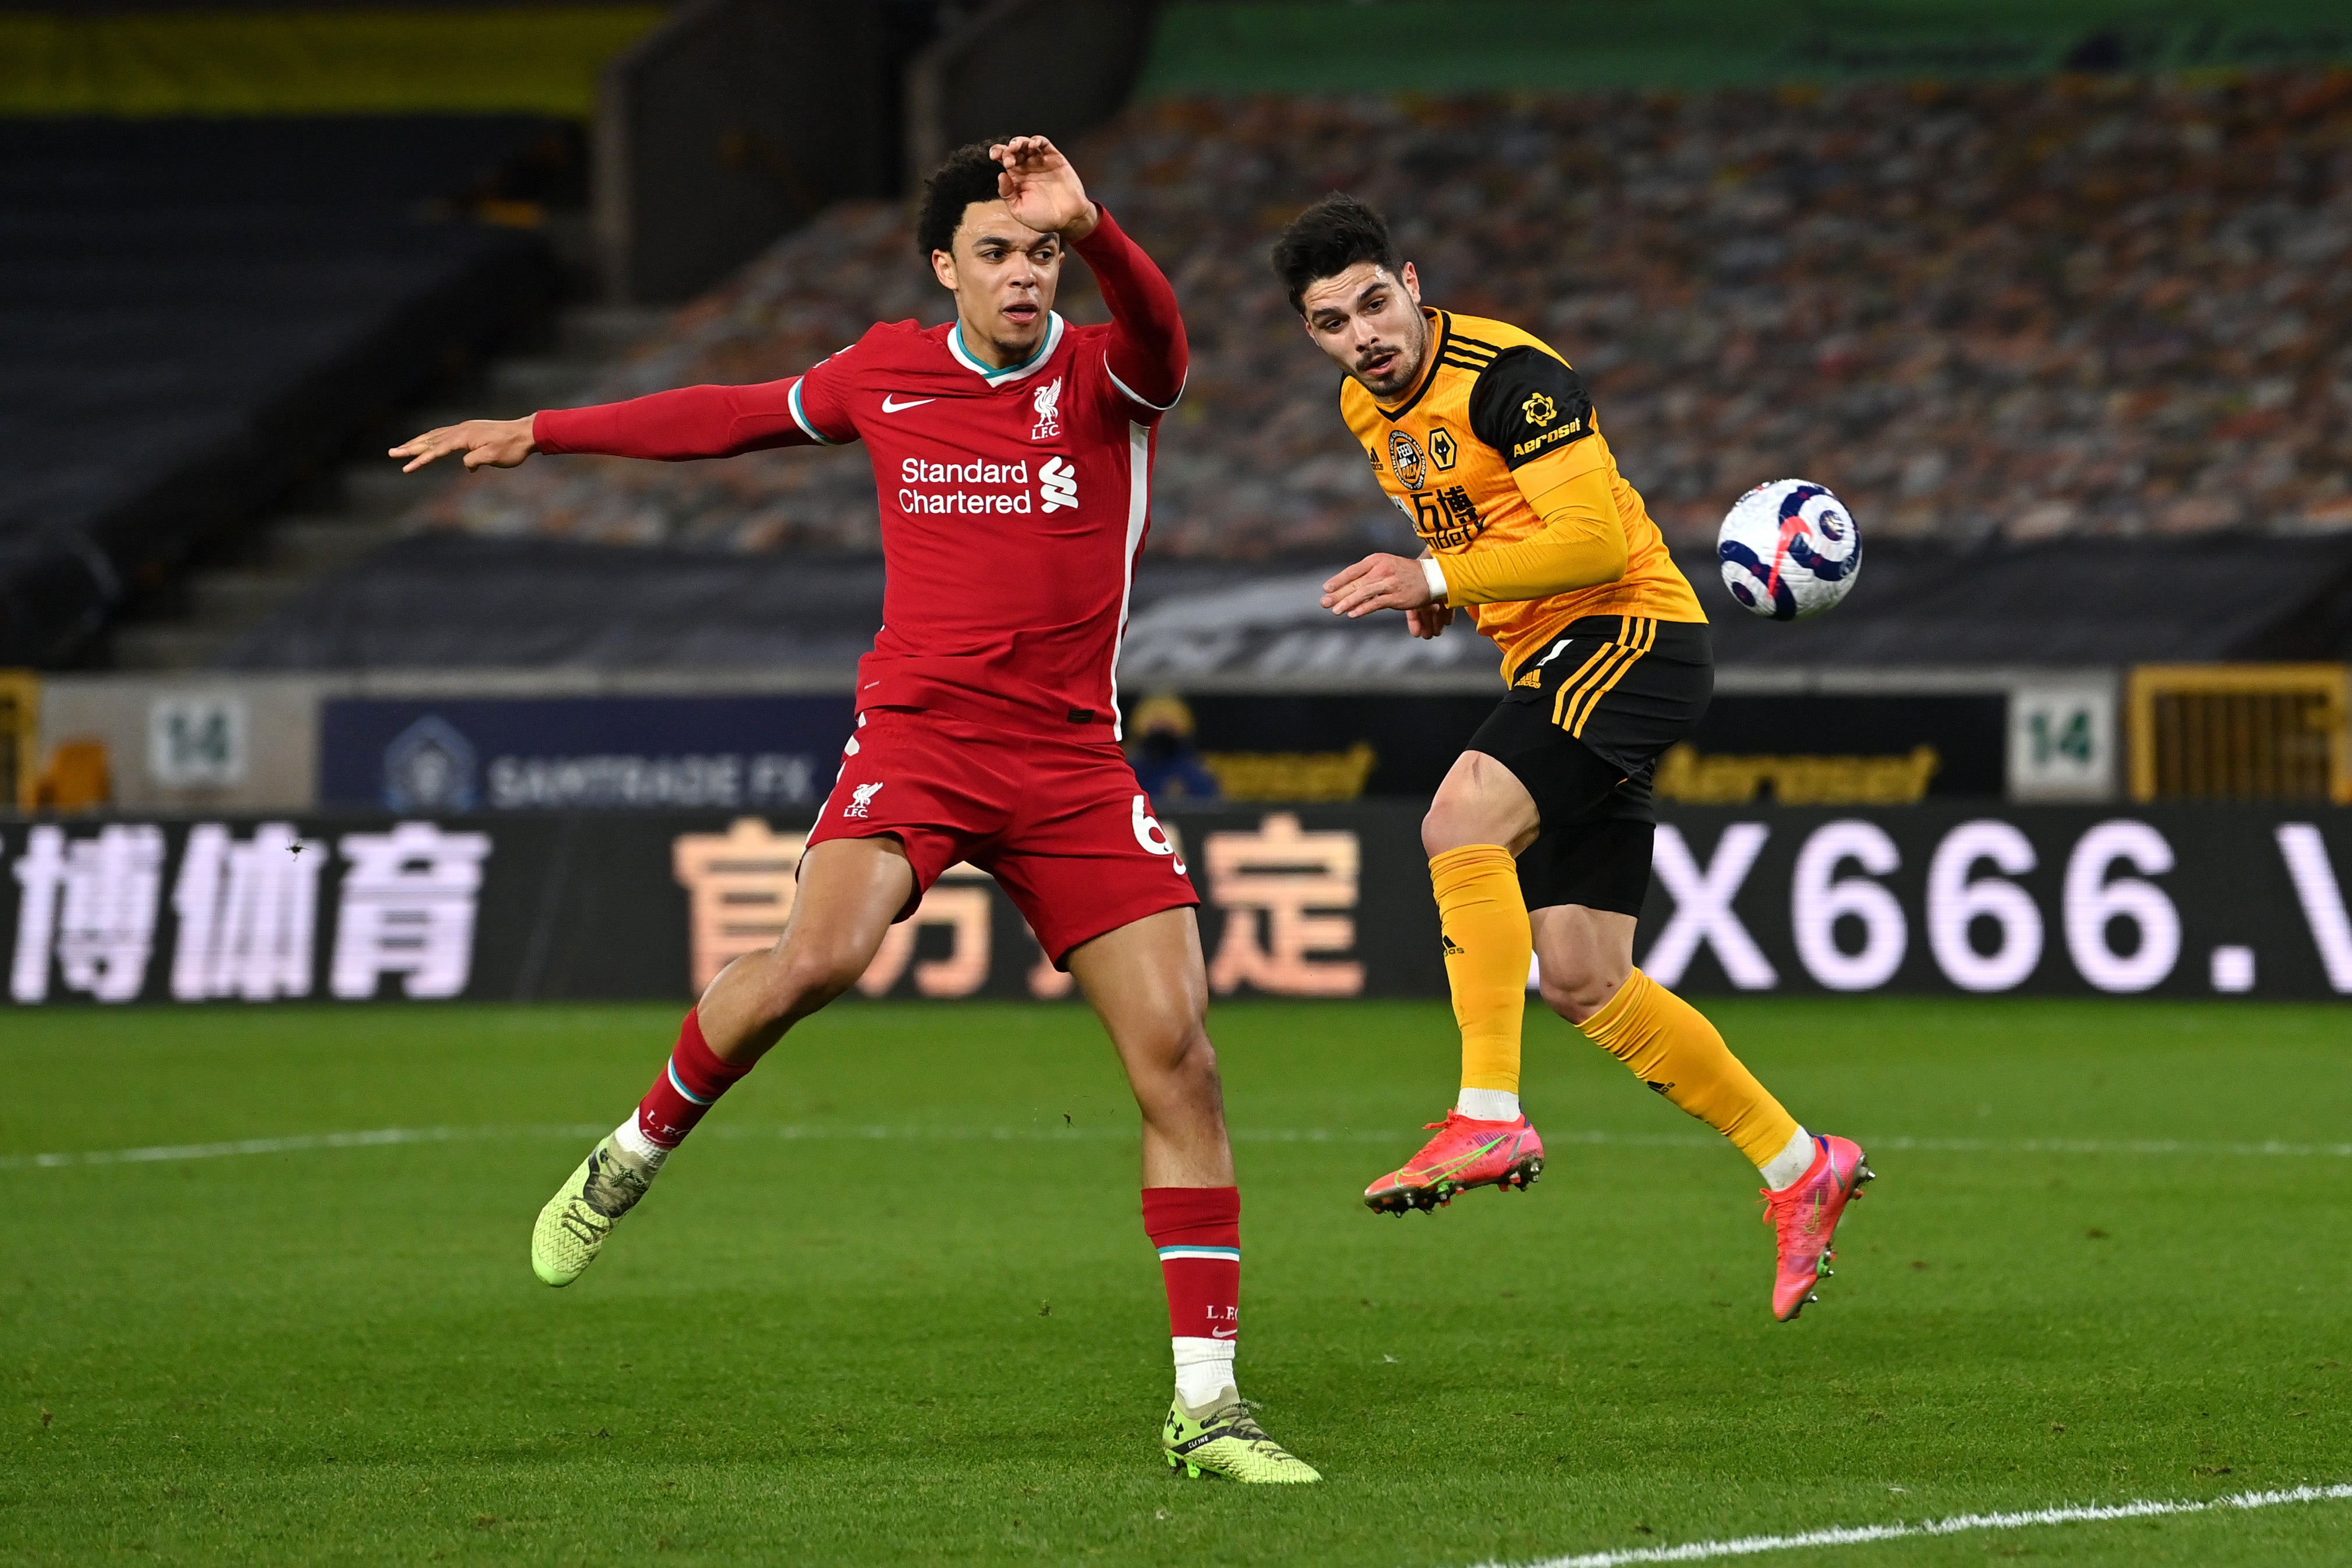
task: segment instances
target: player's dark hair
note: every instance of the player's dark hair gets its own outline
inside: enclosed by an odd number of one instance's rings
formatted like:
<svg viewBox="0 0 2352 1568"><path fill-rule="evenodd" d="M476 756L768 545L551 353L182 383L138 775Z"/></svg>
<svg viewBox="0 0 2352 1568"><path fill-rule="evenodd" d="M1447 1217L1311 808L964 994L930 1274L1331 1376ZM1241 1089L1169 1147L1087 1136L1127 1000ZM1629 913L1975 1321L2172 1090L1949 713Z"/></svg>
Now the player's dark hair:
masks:
<svg viewBox="0 0 2352 1568"><path fill-rule="evenodd" d="M1302 212L1287 225L1275 246L1271 258L1274 270L1286 287L1293 309L1301 309L1304 293L1318 281L1334 276L1360 262L1370 261L1393 275L1401 274L1402 259L1381 216L1373 207L1345 193L1333 192Z"/></svg>
<svg viewBox="0 0 2352 1568"><path fill-rule="evenodd" d="M1007 138L972 142L956 149L926 181L918 215L916 239L921 254L927 260L936 251L952 251L952 238L969 205L1000 199L1003 165L990 154L992 146L1002 144Z"/></svg>

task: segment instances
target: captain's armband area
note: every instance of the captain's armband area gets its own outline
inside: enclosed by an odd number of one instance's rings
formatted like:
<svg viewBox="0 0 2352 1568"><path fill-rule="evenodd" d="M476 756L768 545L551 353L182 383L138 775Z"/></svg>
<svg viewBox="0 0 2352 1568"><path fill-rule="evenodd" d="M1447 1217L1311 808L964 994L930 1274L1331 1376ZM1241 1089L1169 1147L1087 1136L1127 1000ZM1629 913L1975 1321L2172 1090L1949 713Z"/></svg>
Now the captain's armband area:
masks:
<svg viewBox="0 0 2352 1568"><path fill-rule="evenodd" d="M1514 470L1580 441L1596 431L1592 403L1578 373L1561 361L1538 349L1521 346L1504 350L1481 372L1470 398L1469 412L1474 434L1502 455L1507 467Z"/></svg>

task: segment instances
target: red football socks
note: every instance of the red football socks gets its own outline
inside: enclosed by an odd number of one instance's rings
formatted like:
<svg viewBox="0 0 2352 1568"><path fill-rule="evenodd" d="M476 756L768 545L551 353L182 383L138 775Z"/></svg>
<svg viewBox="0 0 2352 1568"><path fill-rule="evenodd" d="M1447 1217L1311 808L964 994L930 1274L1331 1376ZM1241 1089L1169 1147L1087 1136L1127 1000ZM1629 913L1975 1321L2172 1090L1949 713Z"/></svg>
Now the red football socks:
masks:
<svg viewBox="0 0 2352 1568"><path fill-rule="evenodd" d="M1180 1396L1196 1408L1233 1385L1232 1360L1238 1332L1240 1252L1238 1242L1239 1195L1236 1188L1148 1187L1142 1191L1146 1228L1160 1254L1170 1308Z"/></svg>
<svg viewBox="0 0 2352 1568"><path fill-rule="evenodd" d="M687 1013L673 1056L640 1102L635 1119L638 1131L646 1141L662 1149L675 1148L701 1119L722 1093L751 1071L750 1065L735 1066L718 1058L703 1038L697 1010Z"/></svg>
<svg viewBox="0 0 2352 1568"><path fill-rule="evenodd" d="M1238 1231L1240 1203L1237 1187L1148 1187L1141 1191L1146 1228L1160 1257L1170 1307L1171 1335L1177 1338L1210 1338L1229 1341L1237 1335L1240 1263Z"/></svg>

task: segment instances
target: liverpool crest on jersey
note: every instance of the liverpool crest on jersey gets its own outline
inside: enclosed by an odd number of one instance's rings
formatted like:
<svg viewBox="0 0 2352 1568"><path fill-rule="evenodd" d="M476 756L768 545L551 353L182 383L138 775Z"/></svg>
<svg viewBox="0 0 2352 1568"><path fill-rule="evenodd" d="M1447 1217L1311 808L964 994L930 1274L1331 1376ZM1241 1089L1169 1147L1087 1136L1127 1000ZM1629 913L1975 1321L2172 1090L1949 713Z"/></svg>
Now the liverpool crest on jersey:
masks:
<svg viewBox="0 0 2352 1568"><path fill-rule="evenodd" d="M1036 421L1031 434L1032 441L1041 441L1055 438L1060 433L1058 415L1058 403L1063 386L1063 379L1057 376L1052 382L1037 389L1033 394L1033 407L1036 414Z"/></svg>

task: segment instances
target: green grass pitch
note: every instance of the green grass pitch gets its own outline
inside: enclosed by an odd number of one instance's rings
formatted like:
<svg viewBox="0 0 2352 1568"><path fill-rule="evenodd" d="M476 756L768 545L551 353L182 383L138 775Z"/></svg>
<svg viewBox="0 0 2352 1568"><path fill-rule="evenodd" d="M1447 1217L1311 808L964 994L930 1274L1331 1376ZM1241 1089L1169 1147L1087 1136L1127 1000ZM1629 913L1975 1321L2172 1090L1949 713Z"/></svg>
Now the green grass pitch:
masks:
<svg viewBox="0 0 2352 1568"><path fill-rule="evenodd" d="M1454 1047L1442 1005L1255 1003L1215 1012L1246 1206L1243 1382L1273 1432L1328 1472L1323 1488L1257 1490L1172 1479L1155 1448L1170 1381L1160 1278L1139 1223L1132 1106L1091 1018L1078 1007L848 1005L814 1020L726 1102L578 1286L549 1291L527 1267L530 1222L585 1143L552 1128L616 1122L661 1061L673 1008L422 1008L16 1012L0 1030L0 1563L226 1562L1345 1563L1427 1568L2023 1508L2352 1481L2352 1160L2319 1148L2352 1134L2352 1014L2341 1009L2193 1004L1774 1000L1712 1005L1735 1046L1803 1119L1865 1140L1882 1178L1853 1212L1825 1300L1791 1326L1769 1320L1769 1246L1747 1166L1548 1014L1529 1017L1528 1103L1552 1141L1549 1169L1529 1195L1473 1194L1433 1218L1373 1218L1355 1196L1447 1103ZM2352 1502L2317 1504L1785 1552L1769 1563L2311 1563L2352 1562ZM44 1168L24 1155L393 1127L464 1129L455 1141Z"/></svg>

